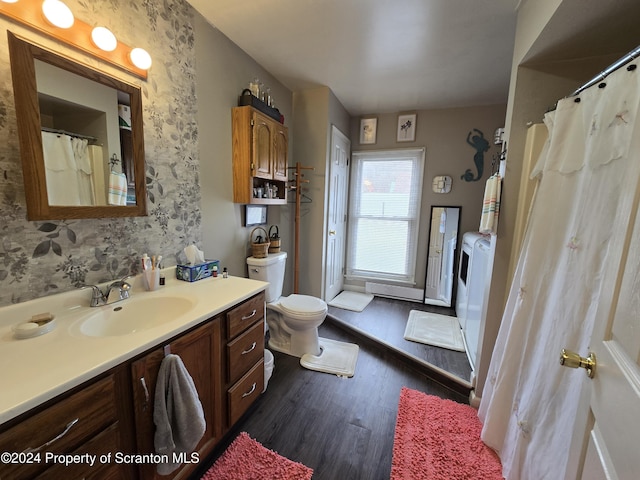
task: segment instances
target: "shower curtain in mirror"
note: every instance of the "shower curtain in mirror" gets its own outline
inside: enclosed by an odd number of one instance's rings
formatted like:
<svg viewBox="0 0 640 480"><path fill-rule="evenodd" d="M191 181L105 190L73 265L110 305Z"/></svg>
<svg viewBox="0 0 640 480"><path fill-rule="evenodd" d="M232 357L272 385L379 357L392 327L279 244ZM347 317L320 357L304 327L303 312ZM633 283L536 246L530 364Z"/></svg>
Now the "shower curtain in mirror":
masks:
<svg viewBox="0 0 640 480"><path fill-rule="evenodd" d="M82 139L58 133L42 131L43 151L47 187L48 201L49 205L63 205L67 206L88 205L94 205L94 195L92 181L92 170L87 147L88 143L86 139Z"/></svg>
<svg viewBox="0 0 640 480"><path fill-rule="evenodd" d="M538 480L562 478L567 465L568 455L582 381L589 381L585 373L559 366L560 350L566 348L587 355L594 322L595 304L602 286L603 267L615 253L609 251L609 239L617 233L614 227L620 204L628 193L623 187L625 181L637 181L640 174L640 124L636 121L639 109L640 73L621 68L606 79L606 88L593 87L580 94L580 99L567 98L560 101L555 111L546 115L545 120L550 136L533 173L541 176L520 256L496 343L480 405L479 416L484 425L481 439L500 454L505 479Z"/></svg>

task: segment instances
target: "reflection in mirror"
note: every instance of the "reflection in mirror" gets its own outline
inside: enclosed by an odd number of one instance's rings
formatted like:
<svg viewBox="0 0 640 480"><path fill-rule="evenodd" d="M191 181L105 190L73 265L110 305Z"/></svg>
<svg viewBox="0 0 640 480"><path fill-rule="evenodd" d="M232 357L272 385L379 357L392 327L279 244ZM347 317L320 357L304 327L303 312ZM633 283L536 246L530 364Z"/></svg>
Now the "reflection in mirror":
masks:
<svg viewBox="0 0 640 480"><path fill-rule="evenodd" d="M144 177L144 155L140 88L109 76L22 40L9 32L9 42L14 90L28 213L29 220L76 218L96 218L146 215L146 191Z"/></svg>
<svg viewBox="0 0 640 480"><path fill-rule="evenodd" d="M425 286L425 304L450 307L452 303L452 296L455 274L454 266L456 255L461 207L439 206L432 206L429 239L428 253Z"/></svg>

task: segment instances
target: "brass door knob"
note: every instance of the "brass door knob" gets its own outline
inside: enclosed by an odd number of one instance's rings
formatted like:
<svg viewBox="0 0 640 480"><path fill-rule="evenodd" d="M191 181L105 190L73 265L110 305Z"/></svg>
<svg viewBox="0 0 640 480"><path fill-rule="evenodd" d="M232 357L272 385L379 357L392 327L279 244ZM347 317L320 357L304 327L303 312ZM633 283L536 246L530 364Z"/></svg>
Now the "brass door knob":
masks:
<svg viewBox="0 0 640 480"><path fill-rule="evenodd" d="M585 368L589 378L594 378L596 367L596 357L594 353L590 352L587 358L582 357L578 354L570 350L562 349L560 359L560 364L567 367L574 368Z"/></svg>
<svg viewBox="0 0 640 480"><path fill-rule="evenodd" d="M336 235L336 231L334 230L330 230L329 233L329 235L334 236L332 235Z"/></svg>

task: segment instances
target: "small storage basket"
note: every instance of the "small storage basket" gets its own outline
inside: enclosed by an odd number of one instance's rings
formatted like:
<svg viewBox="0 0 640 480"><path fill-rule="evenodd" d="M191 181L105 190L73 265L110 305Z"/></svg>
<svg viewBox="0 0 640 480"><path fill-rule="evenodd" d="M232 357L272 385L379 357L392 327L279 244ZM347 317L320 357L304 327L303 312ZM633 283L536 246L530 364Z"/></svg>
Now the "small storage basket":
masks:
<svg viewBox="0 0 640 480"><path fill-rule="evenodd" d="M278 226L273 224L269 229L269 240L270 244L268 249L268 253L279 253L281 246L281 239L280 241ZM272 231L275 227L275 231L273 234Z"/></svg>
<svg viewBox="0 0 640 480"><path fill-rule="evenodd" d="M252 231L250 235L251 240L252 252L252 256L255 258L267 258L270 244L269 239L267 232L264 228L260 227L255 227ZM260 235L257 235L254 242L254 233L257 230L262 230L264 233L264 237Z"/></svg>

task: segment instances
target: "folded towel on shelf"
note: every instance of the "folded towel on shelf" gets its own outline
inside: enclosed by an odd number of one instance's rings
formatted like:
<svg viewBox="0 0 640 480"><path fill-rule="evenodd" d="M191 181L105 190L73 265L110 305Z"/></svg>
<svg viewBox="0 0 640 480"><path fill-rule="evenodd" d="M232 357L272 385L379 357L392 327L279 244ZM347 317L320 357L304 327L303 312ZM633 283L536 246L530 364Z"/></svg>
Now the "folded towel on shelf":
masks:
<svg viewBox="0 0 640 480"><path fill-rule="evenodd" d="M206 430L206 422L203 409L194 383L179 356L172 354L167 354L161 363L156 384L153 417L156 428L154 442L156 453L169 455L169 459L173 458L173 453L192 453ZM172 462L157 464L157 470L160 475L166 475L177 469L180 464Z"/></svg>
<svg viewBox="0 0 640 480"><path fill-rule="evenodd" d="M501 185L502 180L500 174L494 174L486 182L479 233L486 234L496 235L497 231L498 219L500 207Z"/></svg>
<svg viewBox="0 0 640 480"><path fill-rule="evenodd" d="M122 173L118 173L111 171L109 178L109 182L108 203L111 205L117 205L126 206L127 190L127 180L126 176Z"/></svg>

